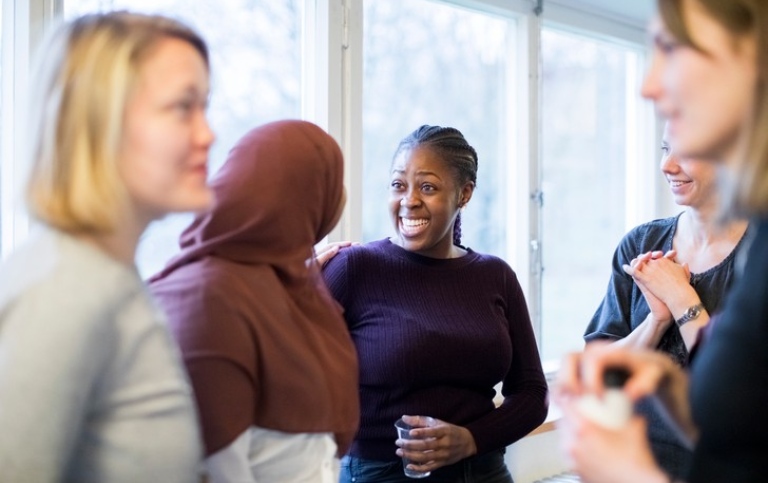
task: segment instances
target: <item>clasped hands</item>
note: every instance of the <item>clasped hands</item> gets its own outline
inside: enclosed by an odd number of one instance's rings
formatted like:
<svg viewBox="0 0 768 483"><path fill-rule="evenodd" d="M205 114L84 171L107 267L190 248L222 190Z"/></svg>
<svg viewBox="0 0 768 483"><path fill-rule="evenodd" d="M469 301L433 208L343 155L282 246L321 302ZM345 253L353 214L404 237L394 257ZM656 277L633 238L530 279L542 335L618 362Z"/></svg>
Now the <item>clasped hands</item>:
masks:
<svg viewBox="0 0 768 483"><path fill-rule="evenodd" d="M681 264L676 261L677 254L675 250L671 250L665 253L661 251L653 251L642 254L633 259L622 267L625 272L631 276L643 294L650 309L654 320L660 324L670 324L675 318L675 314L682 314L686 308L699 302L699 298L690 283L691 271L686 263Z"/></svg>

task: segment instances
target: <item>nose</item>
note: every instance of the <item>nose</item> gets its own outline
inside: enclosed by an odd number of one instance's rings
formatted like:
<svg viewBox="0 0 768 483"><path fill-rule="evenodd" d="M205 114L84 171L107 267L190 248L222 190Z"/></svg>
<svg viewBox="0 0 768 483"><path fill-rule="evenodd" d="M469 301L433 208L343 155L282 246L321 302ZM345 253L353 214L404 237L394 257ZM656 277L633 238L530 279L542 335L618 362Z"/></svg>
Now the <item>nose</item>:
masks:
<svg viewBox="0 0 768 483"><path fill-rule="evenodd" d="M414 207L419 205L420 201L417 195L417 191L413 190L409 190L408 192L404 193L400 200L400 206L408 208Z"/></svg>
<svg viewBox="0 0 768 483"><path fill-rule="evenodd" d="M662 156L660 164L660 168L663 173L668 173L672 174L679 171L678 157L674 152L670 151Z"/></svg>
<svg viewBox="0 0 768 483"><path fill-rule="evenodd" d="M662 89L661 76L661 61L658 54L653 54L652 57L651 63L641 86L641 94L644 98L655 101L658 101L660 97Z"/></svg>
<svg viewBox="0 0 768 483"><path fill-rule="evenodd" d="M197 142L201 146L207 149L214 143L216 136L211 127L204 109L199 114L195 133Z"/></svg>

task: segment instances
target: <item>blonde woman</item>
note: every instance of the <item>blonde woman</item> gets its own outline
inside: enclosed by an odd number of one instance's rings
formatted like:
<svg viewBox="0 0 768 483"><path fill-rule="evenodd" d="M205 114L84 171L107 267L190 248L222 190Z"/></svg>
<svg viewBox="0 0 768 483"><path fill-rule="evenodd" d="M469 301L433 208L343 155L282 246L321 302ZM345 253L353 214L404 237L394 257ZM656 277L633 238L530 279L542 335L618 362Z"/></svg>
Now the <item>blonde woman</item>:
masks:
<svg viewBox="0 0 768 483"><path fill-rule="evenodd" d="M200 37L184 25L166 18L121 12L82 17L58 27L47 40L31 94L31 148L33 166L28 189L29 211L43 227L0 268L0 471L4 482L195 482L202 449L190 387L159 312L154 307L133 263L137 244L147 224L170 212L207 209L213 196L206 184L207 153L214 138L205 115L209 89L208 49Z"/></svg>

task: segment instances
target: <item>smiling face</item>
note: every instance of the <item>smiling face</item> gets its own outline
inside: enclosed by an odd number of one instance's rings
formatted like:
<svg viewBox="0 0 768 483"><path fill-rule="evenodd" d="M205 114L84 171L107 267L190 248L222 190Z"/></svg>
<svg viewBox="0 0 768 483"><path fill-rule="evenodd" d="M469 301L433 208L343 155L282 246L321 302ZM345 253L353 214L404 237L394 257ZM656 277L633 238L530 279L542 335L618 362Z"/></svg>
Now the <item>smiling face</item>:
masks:
<svg viewBox="0 0 768 483"><path fill-rule="evenodd" d="M683 0L682 9L684 20L691 40L699 49L682 43L672 35L659 18L655 19L650 26L650 33L653 39L653 54L651 66L643 84L642 95L653 100L659 113L669 121L669 141L674 150L682 156L718 160L728 159L734 156L739 145L739 133L748 118L754 103L757 78L756 48L753 36L734 37L696 0Z"/></svg>
<svg viewBox="0 0 768 483"><path fill-rule="evenodd" d="M670 148L667 137L667 131L665 128L665 135L662 146L661 170L667 181L676 204L700 210L707 206L717 206L717 191L716 187L717 167L714 163L693 158L685 158L677 156Z"/></svg>
<svg viewBox="0 0 768 483"><path fill-rule="evenodd" d="M208 208L213 200L212 192L206 184L208 153L214 137L206 118L206 110L209 91L209 74L205 61L194 47L186 41L170 37L162 39L142 65L136 89L126 106L124 135L119 156L118 166L133 205L141 219L151 221L171 212L184 211L198 211Z"/></svg>
<svg viewBox="0 0 768 483"><path fill-rule="evenodd" d="M434 150L423 147L402 149L396 156L392 165L389 204L390 212L397 235L393 241L400 246L409 251L433 258L451 258L453 250L453 226L461 206L465 205L471 197L474 183L468 182L461 186L456 178L456 174Z"/></svg>

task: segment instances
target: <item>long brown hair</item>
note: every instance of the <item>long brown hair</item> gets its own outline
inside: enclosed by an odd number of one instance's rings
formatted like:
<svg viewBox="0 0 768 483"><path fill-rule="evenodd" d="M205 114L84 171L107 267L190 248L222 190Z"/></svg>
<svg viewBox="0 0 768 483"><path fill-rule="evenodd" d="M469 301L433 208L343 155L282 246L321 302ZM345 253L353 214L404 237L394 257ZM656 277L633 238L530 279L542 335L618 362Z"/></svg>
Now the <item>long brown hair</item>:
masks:
<svg viewBox="0 0 768 483"><path fill-rule="evenodd" d="M757 82L754 107L747 120L742 132L743 149L741 155L728 165L727 174L723 188L723 208L726 215L768 215L768 96L766 92L766 82L768 82L768 2L764 0L695 0L728 32L732 35L735 41L742 38L749 37L755 40L756 54ZM683 0L658 0L659 11L666 28L679 42L698 50L702 50L693 40L684 22L683 7Z"/></svg>

